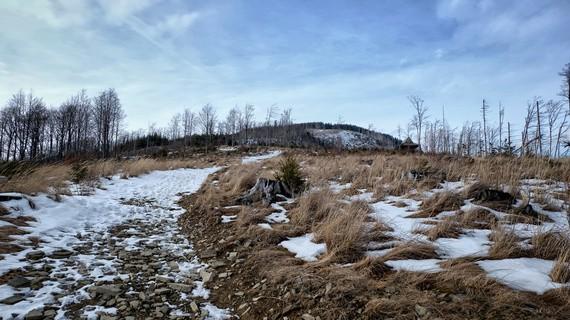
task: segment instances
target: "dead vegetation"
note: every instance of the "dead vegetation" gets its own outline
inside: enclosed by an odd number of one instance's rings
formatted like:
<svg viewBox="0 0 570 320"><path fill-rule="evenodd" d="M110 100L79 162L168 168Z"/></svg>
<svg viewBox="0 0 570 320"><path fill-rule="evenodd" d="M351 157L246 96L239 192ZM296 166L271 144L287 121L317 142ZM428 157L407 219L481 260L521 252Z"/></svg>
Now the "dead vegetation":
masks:
<svg viewBox="0 0 570 320"><path fill-rule="evenodd" d="M51 164L20 164L20 167L12 168L5 173L9 174L9 179L5 182L0 182L0 192L16 192L33 195L39 193L47 193L53 195L66 195L70 194L69 186L71 182L85 184L93 188L97 186L97 180L102 177L110 177L119 173L124 178L135 177L157 170L168 170L181 168L202 167L213 164L207 159L189 159L185 160L177 159L143 159L132 160L99 160L67 163L63 162Z"/></svg>
<svg viewBox="0 0 570 320"><path fill-rule="evenodd" d="M387 242L393 240L387 233L391 229L368 218L369 208L365 202L348 203L342 199L361 193L362 188L374 192L374 197L379 200L391 195L403 195L423 201L418 214L411 216L424 218L429 226L422 230L429 240L460 237L465 229L491 229L489 259L533 257L556 261L550 277L556 281L567 282L569 278L568 241L565 236L549 232L526 239L519 237L508 224L515 223L510 216L525 217L513 212L513 195L520 196L520 181L525 178L550 179L570 183L570 172L567 160L560 160L561 165L545 167L542 159L489 158L485 159L458 158L446 159L437 156L357 154L334 156L307 155L298 153L297 157L311 191L300 196L287 208L290 224L272 224L272 229L264 229L258 226L269 212L256 205L241 208L236 224L220 226L220 208L233 204L232 200L253 185L259 176L270 177L279 160L273 159L260 165L231 167L215 174L212 179L216 184L207 184L194 199L188 216L202 221L207 228L215 228L216 232L210 232L213 244L222 241L231 250L237 250L247 258L236 276L214 291L218 300L227 306L240 307L240 302L226 296L233 291L252 291L249 300L258 296L271 297L244 314L238 311L241 319L276 318L299 318L305 313L333 319L426 318L463 319L468 318L532 319L537 318L563 318L570 315L569 295L566 290L553 290L542 296L512 290L489 277L476 263L480 257L451 258L440 264L443 272L423 273L395 271L386 265L386 261L436 259L440 256L432 243L417 241L395 243L381 256L365 256L366 246L370 241ZM315 241L327 243L327 253L316 262L304 262L277 245L285 239L310 233L315 233ZM429 199L423 199L423 193L437 187L443 181L465 181L469 187L462 190L437 191ZM334 193L328 186L331 181L353 184L350 188ZM249 289L262 281L267 281L262 293ZM460 210L469 199L476 204L468 209ZM392 204L403 209L408 206L404 201ZM497 215L486 205L506 213ZM455 214L435 217L446 210Z"/></svg>
<svg viewBox="0 0 570 320"><path fill-rule="evenodd" d="M433 217L444 211L454 211L460 209L464 202L463 198L459 194L452 192L439 192L422 202L421 207L421 211L417 213L409 216L415 218L426 218Z"/></svg>

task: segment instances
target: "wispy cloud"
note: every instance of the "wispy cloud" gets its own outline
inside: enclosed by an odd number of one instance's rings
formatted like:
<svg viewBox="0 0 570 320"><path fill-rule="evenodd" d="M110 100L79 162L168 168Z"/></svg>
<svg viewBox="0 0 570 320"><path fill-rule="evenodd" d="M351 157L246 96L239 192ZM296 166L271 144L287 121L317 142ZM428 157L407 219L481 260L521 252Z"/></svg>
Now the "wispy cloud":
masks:
<svg viewBox="0 0 570 320"><path fill-rule="evenodd" d="M340 114L348 121L363 125L373 122L376 128L388 131L410 120L406 96L420 93L437 114L444 104L447 117L458 125L465 119L477 119L480 100L485 96L494 106L500 99L506 107L508 116L516 117L518 108L534 95L554 97L558 88L557 72L568 59L570 41L565 32L565 12L570 12L570 2L563 0L519 0L515 1L463 0L420 1L403 4L389 1L364 1L356 7L352 1L265 1L249 0L194 2L178 0L30 0L25 2L0 1L0 28L11 32L0 32L0 102L19 89L33 89L50 103L57 104L81 88L87 88L92 95L105 87L115 87L121 96L131 128L144 127L150 121L165 125L171 115L185 107L197 107L210 101L221 113L237 104L254 103L261 118L264 108L273 104L293 108L297 121L316 120L334 121Z"/></svg>

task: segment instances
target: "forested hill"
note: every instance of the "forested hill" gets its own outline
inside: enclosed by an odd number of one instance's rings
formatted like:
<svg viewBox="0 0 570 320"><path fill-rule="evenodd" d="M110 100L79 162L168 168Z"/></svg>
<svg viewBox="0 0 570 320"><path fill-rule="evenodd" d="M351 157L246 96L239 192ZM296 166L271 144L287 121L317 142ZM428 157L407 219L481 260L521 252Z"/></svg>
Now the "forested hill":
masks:
<svg viewBox="0 0 570 320"><path fill-rule="evenodd" d="M245 140L247 144L277 145L303 147L313 147L317 146L328 147L332 147L344 149L392 149L399 145L400 141L390 135L366 129L355 125L347 124L335 124L319 122L309 122L284 125L265 126L261 126L249 129ZM246 132L240 132L239 135L242 139Z"/></svg>

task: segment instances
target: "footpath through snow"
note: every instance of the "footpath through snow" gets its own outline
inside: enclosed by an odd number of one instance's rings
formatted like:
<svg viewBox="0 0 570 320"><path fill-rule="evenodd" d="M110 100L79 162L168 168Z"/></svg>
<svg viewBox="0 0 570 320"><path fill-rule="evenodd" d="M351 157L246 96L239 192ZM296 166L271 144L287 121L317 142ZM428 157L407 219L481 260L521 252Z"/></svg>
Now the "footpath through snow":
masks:
<svg viewBox="0 0 570 320"><path fill-rule="evenodd" d="M64 196L61 202L56 202L43 195L31 198L37 207L33 210L26 199L3 202L4 206L12 208L9 217L31 216L38 220L23 228L28 234L13 237L26 249L15 254L5 254L0 262L0 276L11 280L0 286L0 319L76 319L80 318L133 319L140 317L163 318L199 318L222 319L229 317L229 311L217 308L208 302L209 292L202 285L209 275L202 270L207 267L198 260L185 236L178 230L177 219L184 210L176 204L182 194L195 192L216 168L184 169L154 172L138 178L102 180L101 188L88 196ZM29 240L30 236L42 239L32 247Z"/></svg>

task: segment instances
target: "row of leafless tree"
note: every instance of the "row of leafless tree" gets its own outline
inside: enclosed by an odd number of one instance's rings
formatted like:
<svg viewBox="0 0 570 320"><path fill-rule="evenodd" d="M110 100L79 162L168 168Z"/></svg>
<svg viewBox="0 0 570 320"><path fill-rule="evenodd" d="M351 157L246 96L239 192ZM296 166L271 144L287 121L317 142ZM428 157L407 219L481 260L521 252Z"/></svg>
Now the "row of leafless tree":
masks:
<svg viewBox="0 0 570 320"><path fill-rule="evenodd" d="M539 155L553 157L559 157L565 154L568 139L567 134L570 129L570 63L563 68L559 75L563 78L560 94L561 100L544 100L539 97L535 97L527 103L525 116L517 135L510 121L505 123L503 106L499 104L497 122L493 121L490 116L491 110L487 101L482 100L480 121L469 121L459 128L452 128L446 120L444 109L441 117L430 121L429 110L423 99L418 96L409 96L408 99L413 110L414 114L406 129L406 136L415 136L422 151L433 153L447 153L471 156L482 156L494 154L525 155ZM402 129L398 128L398 136L402 137Z"/></svg>
<svg viewBox="0 0 570 320"><path fill-rule="evenodd" d="M55 159L60 159L70 156L82 154L91 154L102 157L107 157L111 156L121 131L121 123L124 117L119 98L114 89L109 89L92 98L88 97L84 90L73 96L56 108L48 108L41 98L35 96L31 93L18 92L11 97L6 105L0 112L0 160Z"/></svg>

